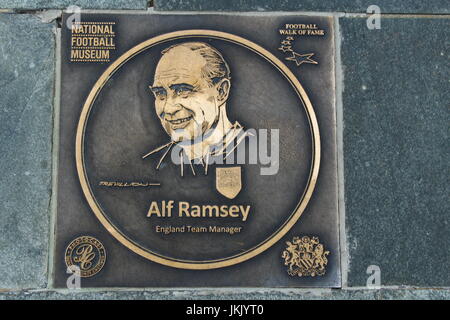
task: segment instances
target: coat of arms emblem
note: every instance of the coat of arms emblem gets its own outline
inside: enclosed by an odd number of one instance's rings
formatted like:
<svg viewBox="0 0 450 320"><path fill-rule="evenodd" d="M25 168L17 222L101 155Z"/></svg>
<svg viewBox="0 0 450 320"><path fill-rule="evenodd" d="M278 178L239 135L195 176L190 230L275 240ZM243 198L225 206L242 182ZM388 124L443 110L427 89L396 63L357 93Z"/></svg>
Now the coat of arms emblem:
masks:
<svg viewBox="0 0 450 320"><path fill-rule="evenodd" d="M294 237L292 242L288 241L286 242L287 248L283 251L282 256L285 265L288 266L288 274L292 276L298 275L299 277L306 276L320 276L325 274L326 270L325 268L328 262L327 256L330 252L325 250L323 244L320 243L318 237L312 237L304 236L302 237Z"/></svg>

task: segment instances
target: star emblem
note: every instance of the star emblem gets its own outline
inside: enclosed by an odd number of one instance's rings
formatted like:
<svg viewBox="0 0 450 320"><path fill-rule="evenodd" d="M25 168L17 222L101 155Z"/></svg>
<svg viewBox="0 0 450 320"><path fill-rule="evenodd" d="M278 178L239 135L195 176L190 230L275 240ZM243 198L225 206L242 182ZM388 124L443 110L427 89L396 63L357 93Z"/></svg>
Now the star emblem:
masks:
<svg viewBox="0 0 450 320"><path fill-rule="evenodd" d="M285 46L283 45L279 48L277 49L280 50L284 52L284 53L288 52L292 52L293 50L292 51L292 46Z"/></svg>
<svg viewBox="0 0 450 320"><path fill-rule="evenodd" d="M291 45L291 41L287 40L284 40L280 43L283 45L289 45L290 46Z"/></svg>
<svg viewBox="0 0 450 320"><path fill-rule="evenodd" d="M314 64L318 64L318 62L314 60L311 59L311 57L315 54L313 53L303 54L299 54L295 52L292 52L292 56L290 57L285 58L286 60L293 61L295 62L298 67L304 63Z"/></svg>
<svg viewBox="0 0 450 320"><path fill-rule="evenodd" d="M288 40L293 41L294 39L294 38L290 36L285 38L287 39L285 40Z"/></svg>

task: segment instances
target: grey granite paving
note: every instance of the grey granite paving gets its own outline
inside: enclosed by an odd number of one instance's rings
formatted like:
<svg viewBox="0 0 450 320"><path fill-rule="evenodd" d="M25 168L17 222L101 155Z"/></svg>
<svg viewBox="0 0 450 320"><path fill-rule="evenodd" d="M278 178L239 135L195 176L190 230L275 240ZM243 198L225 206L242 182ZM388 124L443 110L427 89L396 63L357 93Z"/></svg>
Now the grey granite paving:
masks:
<svg viewBox="0 0 450 320"><path fill-rule="evenodd" d="M210 0L155 0L155 9L163 11L266 11L312 11L335 12L367 12L367 8L371 5L378 5L383 13L449 13L450 7L447 0L432 0L428 1L414 0L404 0L400 1L384 0L372 1L374 0L326 0L322 1L312 0L283 0L279 1L265 0L230 0L226 1Z"/></svg>
<svg viewBox="0 0 450 320"><path fill-rule="evenodd" d="M365 19L355 18L345 18L340 20L342 39L341 53L344 72L344 91L343 95L346 220L350 258L349 285L365 286L367 277L366 270L369 265L378 265L381 270L381 285L450 286L450 252L448 248L450 242L449 161L449 105L450 99L449 82L450 68L449 59L450 45L449 36L450 20L445 18L382 18L380 30L368 30Z"/></svg>
<svg viewBox="0 0 450 320"><path fill-rule="evenodd" d="M51 152L54 63L54 40L53 25L43 23L35 17L30 15L0 14L0 174L0 288L20 288L41 287L46 285L47 271L49 224L49 211L51 191Z"/></svg>
<svg viewBox="0 0 450 320"><path fill-rule="evenodd" d="M22 9L20 10L29 9L64 9L71 5L76 5L84 9L141 9L143 10L147 9L148 0L0 0L0 9Z"/></svg>

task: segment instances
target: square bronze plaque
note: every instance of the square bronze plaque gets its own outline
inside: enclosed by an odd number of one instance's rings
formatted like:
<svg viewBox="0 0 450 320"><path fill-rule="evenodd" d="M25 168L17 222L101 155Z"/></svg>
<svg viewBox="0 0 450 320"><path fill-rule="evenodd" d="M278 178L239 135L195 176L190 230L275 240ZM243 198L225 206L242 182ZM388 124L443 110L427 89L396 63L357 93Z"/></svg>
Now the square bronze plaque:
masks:
<svg viewBox="0 0 450 320"><path fill-rule="evenodd" d="M323 16L228 14L173 15L161 14L73 14L64 15L62 23L60 125L54 283L56 287L267 287L340 287L340 258L338 225L333 19Z"/></svg>

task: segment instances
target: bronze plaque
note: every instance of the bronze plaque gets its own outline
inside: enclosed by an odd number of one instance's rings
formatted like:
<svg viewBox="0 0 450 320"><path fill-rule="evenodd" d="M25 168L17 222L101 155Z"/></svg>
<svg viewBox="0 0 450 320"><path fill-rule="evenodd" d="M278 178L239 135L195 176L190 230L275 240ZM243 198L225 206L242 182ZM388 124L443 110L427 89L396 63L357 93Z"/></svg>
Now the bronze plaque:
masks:
<svg viewBox="0 0 450 320"><path fill-rule="evenodd" d="M294 15L239 15L93 14L64 14L61 38L61 84L56 234L54 280L55 287L66 287L76 274L84 275L78 282L81 287L340 287L340 261L337 195L336 132L334 97L334 43L332 18Z"/></svg>

